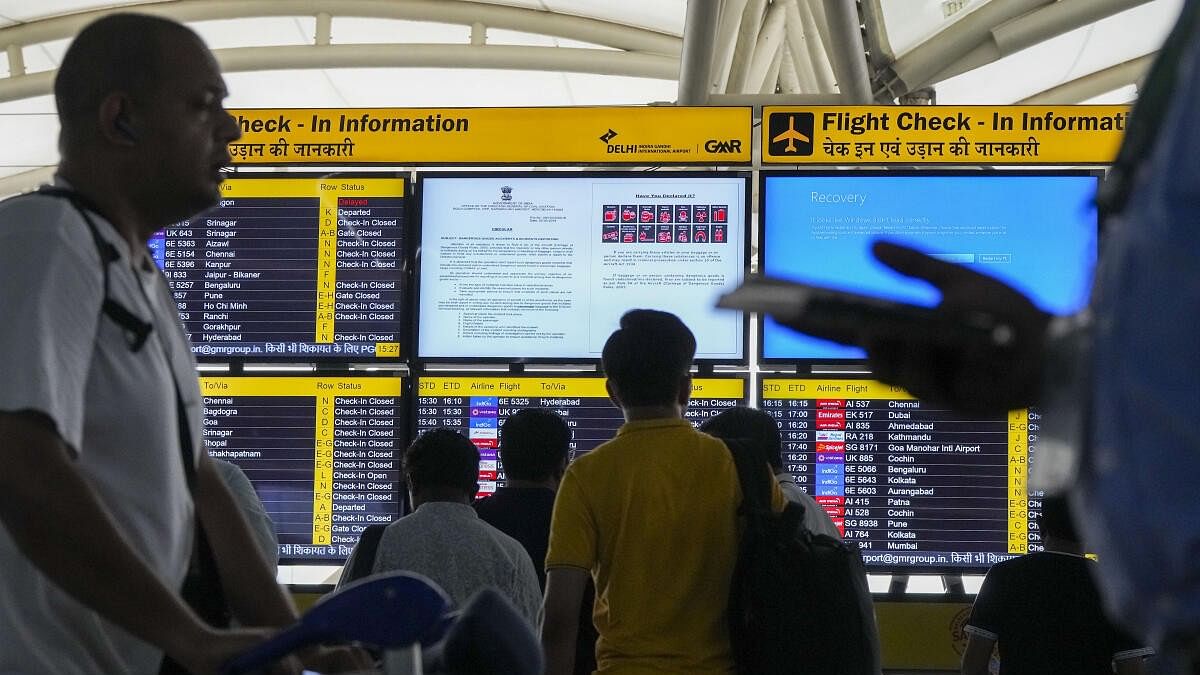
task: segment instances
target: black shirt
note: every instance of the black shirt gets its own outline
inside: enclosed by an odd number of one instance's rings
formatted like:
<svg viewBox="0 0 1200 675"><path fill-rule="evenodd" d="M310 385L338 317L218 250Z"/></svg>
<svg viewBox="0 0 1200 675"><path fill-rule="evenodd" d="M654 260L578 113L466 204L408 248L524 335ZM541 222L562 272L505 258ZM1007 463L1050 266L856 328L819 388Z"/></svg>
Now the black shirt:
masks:
<svg viewBox="0 0 1200 675"><path fill-rule="evenodd" d="M555 492L547 488L524 488L504 487L498 489L493 495L475 503L475 509L480 518L516 540L525 548L533 562L543 591L545 587L545 564Z"/></svg>
<svg viewBox="0 0 1200 675"><path fill-rule="evenodd" d="M1111 661L1147 655L1150 651L1116 627L1105 616L1092 574L1093 562L1082 556L1052 552L1039 552L995 564L989 571L974 605L966 631L998 642L1001 675L1111 675Z"/></svg>

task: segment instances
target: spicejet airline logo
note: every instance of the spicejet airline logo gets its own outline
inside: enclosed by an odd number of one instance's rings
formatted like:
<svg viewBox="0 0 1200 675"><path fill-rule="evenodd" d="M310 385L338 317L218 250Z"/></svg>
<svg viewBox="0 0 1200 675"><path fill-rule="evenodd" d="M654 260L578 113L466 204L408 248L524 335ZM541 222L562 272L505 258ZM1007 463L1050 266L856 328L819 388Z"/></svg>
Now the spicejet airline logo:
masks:
<svg viewBox="0 0 1200 675"><path fill-rule="evenodd" d="M813 155L813 134L815 122L814 114L809 112L799 113L771 113L768 120L769 146L769 153L775 155L786 155L809 156Z"/></svg>

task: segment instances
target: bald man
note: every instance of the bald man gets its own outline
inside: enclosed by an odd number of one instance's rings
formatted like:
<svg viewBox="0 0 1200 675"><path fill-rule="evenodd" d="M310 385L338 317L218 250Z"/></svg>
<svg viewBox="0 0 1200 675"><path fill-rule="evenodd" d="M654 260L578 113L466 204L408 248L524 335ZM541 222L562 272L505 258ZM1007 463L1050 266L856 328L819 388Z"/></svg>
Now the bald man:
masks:
<svg viewBox="0 0 1200 675"><path fill-rule="evenodd" d="M147 16L117 13L96 21L79 34L64 57L54 87L61 125L61 160L53 188L0 203L0 375L0 673L154 674L168 655L186 672L208 673L268 636L270 629L221 630L208 624L180 597L186 575L204 559L218 576L229 606L243 626L276 627L294 622L297 612L272 575L236 505L203 447L201 398L193 358L167 283L147 252L148 237L163 227L215 204L230 143L241 135L235 120L222 107L227 92L214 57L195 33L174 22Z"/></svg>

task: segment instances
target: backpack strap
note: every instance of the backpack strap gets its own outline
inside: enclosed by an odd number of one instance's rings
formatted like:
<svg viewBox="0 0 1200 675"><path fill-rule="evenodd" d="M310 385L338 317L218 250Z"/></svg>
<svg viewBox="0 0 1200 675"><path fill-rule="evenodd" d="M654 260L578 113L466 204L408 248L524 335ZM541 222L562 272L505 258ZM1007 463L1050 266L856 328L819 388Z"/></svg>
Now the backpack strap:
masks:
<svg viewBox="0 0 1200 675"><path fill-rule="evenodd" d="M739 510L741 515L763 515L772 513L770 482L772 478L768 465L757 466L752 458L754 454L744 439L728 438L723 440L734 461L743 497Z"/></svg>
<svg viewBox="0 0 1200 675"><path fill-rule="evenodd" d="M354 560L353 566L343 571L343 579L339 582L339 586L370 576L373 569L379 547L386 525L382 524L373 524L364 529L361 534Z"/></svg>
<svg viewBox="0 0 1200 675"><path fill-rule="evenodd" d="M135 352L140 351L145 344L153 328L153 324L144 321L130 310L110 297L110 279L109 266L119 260L121 256L117 248L102 237L96 224L89 212L102 213L95 204L76 191L56 186L41 186L34 194L67 199L80 215L88 229L101 260L102 266L103 284L101 314L108 317L129 334L130 349Z"/></svg>

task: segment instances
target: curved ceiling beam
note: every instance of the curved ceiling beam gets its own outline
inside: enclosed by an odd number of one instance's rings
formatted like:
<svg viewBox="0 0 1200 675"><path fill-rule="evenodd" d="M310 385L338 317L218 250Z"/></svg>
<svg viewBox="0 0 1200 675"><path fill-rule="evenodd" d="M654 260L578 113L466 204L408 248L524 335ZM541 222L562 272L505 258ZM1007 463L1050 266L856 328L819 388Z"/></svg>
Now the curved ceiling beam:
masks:
<svg viewBox="0 0 1200 675"><path fill-rule="evenodd" d="M53 177L57 167L53 166L33 168L23 172L0 177L0 198L4 198L33 190L39 185L50 182Z"/></svg>
<svg viewBox="0 0 1200 675"><path fill-rule="evenodd" d="M921 87L949 64L967 55L991 36L990 31L998 25L1050 4L1056 0L1010 0L1006 2L987 2L927 40L914 47L877 72L873 83L874 95L877 101L891 100Z"/></svg>
<svg viewBox="0 0 1200 675"><path fill-rule="evenodd" d="M1053 4L993 28L990 32L990 37L964 57L956 60L952 66L933 76L924 86L936 83L993 62L1027 48L1149 2L1149 0L1059 0Z"/></svg>
<svg viewBox="0 0 1200 675"><path fill-rule="evenodd" d="M520 70L587 73L673 80L679 75L679 59L664 55L596 49L494 45L477 46L449 44L365 44L357 45L250 47L215 50L214 54L225 73L270 70L385 67L392 68L461 68L499 70ZM41 71L36 73L0 79L0 103L53 93L55 71Z"/></svg>
<svg viewBox="0 0 1200 675"><path fill-rule="evenodd" d="M867 57L861 31L861 21L855 0L824 0L825 15L831 36L831 42L827 43L828 53L836 75L838 88L845 98L845 103L862 105L872 103L872 92L870 79L867 67Z"/></svg>
<svg viewBox="0 0 1200 675"><path fill-rule="evenodd" d="M25 46L72 37L87 24L104 15L124 11L134 11L170 18L184 23L224 19L331 15L335 17L373 18L456 24L471 26L478 23L495 28L551 36L626 50L676 56L681 53L682 39L674 35L602 20L544 11L458 0L239 0L170 0L89 11L37 20L0 29L0 47L12 44Z"/></svg>
<svg viewBox="0 0 1200 675"><path fill-rule="evenodd" d="M1018 105L1063 105L1076 104L1132 84L1137 84L1141 82L1158 52L1153 52L1064 83L1030 96L1016 103Z"/></svg>
<svg viewBox="0 0 1200 675"><path fill-rule="evenodd" d="M477 46L450 44L361 44L355 45L253 47L223 49L214 52L224 72L238 72L289 69L352 68L388 67L393 68L447 68L573 72L673 80L679 76L679 59L664 55L596 49L500 45Z"/></svg>
<svg viewBox="0 0 1200 675"><path fill-rule="evenodd" d="M719 0L692 0L688 3L685 24L685 37L678 75L678 91L677 100L682 105L704 105L710 92L710 83L713 65L713 44L720 28L720 17L721 9Z"/></svg>

